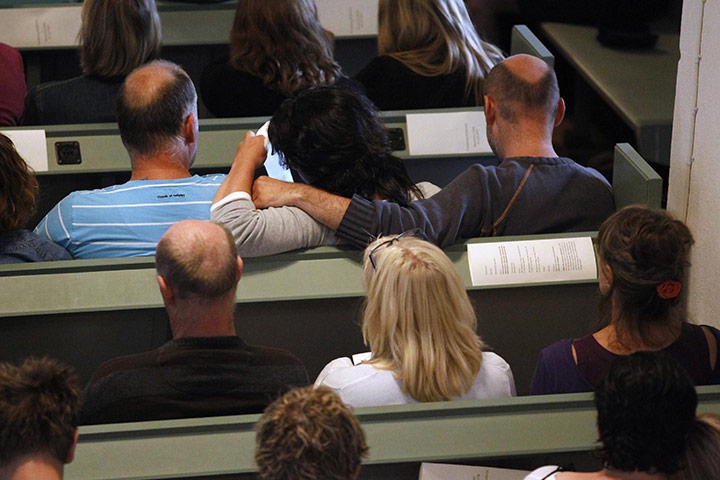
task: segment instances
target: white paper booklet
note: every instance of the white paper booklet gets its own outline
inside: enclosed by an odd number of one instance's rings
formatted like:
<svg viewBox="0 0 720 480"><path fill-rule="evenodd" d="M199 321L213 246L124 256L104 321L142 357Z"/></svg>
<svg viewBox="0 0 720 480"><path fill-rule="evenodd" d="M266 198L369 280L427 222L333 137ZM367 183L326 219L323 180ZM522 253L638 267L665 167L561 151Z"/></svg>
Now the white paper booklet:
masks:
<svg viewBox="0 0 720 480"><path fill-rule="evenodd" d="M318 11L318 15L320 22L324 28L332 32L336 36L373 36L378 34L378 26L377 22L378 12L378 0L316 0Z"/></svg>
<svg viewBox="0 0 720 480"><path fill-rule="evenodd" d="M481 243L468 245L468 257L471 276L473 286L554 282L580 280L592 280L597 278L597 269L593 245L591 237L576 237L536 240Z"/></svg>
<svg viewBox="0 0 720 480"><path fill-rule="evenodd" d="M406 115L406 119L409 143L409 154L414 155L458 154L469 153L492 153L486 134L486 119L483 111L465 111L460 112L410 114Z"/></svg>
<svg viewBox="0 0 720 480"><path fill-rule="evenodd" d="M1 10L0 19L0 41L16 48L24 48L45 46L60 47L73 47L78 45L81 22L81 6L75 6L44 8L10 8Z"/></svg>
<svg viewBox="0 0 720 480"><path fill-rule="evenodd" d="M34 130L0 130L0 132L12 140L18 153L35 172L44 172L48 171L48 157L45 130L40 129Z"/></svg>
<svg viewBox="0 0 720 480"><path fill-rule="evenodd" d="M359 353L352 355L352 359L353 365L357 365L372 358L372 352L362 352L364 353Z"/></svg>
<svg viewBox="0 0 720 480"><path fill-rule="evenodd" d="M429 463L423 462L420 469L419 480L522 480L531 472L527 471L487 467L445 464Z"/></svg>
<svg viewBox="0 0 720 480"><path fill-rule="evenodd" d="M264 144L267 152L266 161L264 162L264 166L269 177L274 179L292 183L294 179L290 170L282 165L280 161L280 157L278 153L273 151L272 145L269 141L268 131L270 123L270 121L265 122L255 134L265 136L265 140Z"/></svg>

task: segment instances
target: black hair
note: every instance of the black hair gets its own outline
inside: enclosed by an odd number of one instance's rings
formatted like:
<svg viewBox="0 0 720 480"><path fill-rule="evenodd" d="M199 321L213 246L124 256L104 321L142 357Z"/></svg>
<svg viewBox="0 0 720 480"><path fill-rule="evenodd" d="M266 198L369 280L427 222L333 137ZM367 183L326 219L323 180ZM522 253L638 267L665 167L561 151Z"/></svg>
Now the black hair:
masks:
<svg viewBox="0 0 720 480"><path fill-rule="evenodd" d="M612 364L607 374L596 389L594 398L598 414L597 424L601 443L600 453L606 467L626 471L671 474L683 467L683 457L686 441L695 421L697 395L692 381L682 366L664 352L637 352L631 355L618 357Z"/></svg>
<svg viewBox="0 0 720 480"><path fill-rule="evenodd" d="M297 171L305 182L334 194L349 198L356 194L369 199L375 196L404 205L409 202L413 193L418 199L423 196L410 178L401 159L393 155L387 130L378 115L373 104L363 96L341 87L320 87L304 91L296 97L284 101L273 116L269 129L269 138L275 151L279 152L285 165Z"/></svg>
<svg viewBox="0 0 720 480"><path fill-rule="evenodd" d="M127 92L127 80L121 87L116 102L116 110L118 126L123 143L128 150L135 154L149 154L154 152L166 141L179 134L182 130L184 120L197 98L194 86L190 78L179 66L169 62L157 60L147 65L166 66L172 75L172 80L163 84L158 87L154 97L149 103L137 106L135 101L128 98L137 94Z"/></svg>

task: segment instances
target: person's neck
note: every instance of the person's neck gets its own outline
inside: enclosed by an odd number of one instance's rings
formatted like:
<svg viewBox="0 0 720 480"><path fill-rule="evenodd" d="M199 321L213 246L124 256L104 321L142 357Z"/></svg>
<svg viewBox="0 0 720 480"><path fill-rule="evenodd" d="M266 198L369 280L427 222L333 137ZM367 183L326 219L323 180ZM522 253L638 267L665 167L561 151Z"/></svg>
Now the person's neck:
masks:
<svg viewBox="0 0 720 480"><path fill-rule="evenodd" d="M647 325L644 330L642 336L625 331L620 327L618 322L613 321L606 327L597 332L593 335L595 339L602 347L611 352L618 355L628 355L637 351L646 350L654 351L663 349L675 342L680 335L682 330L682 320L672 320L664 323Z"/></svg>
<svg viewBox="0 0 720 480"><path fill-rule="evenodd" d="M0 477L7 480L63 480L63 474L64 464L52 456L45 454L40 454L24 458L0 470Z"/></svg>
<svg viewBox="0 0 720 480"><path fill-rule="evenodd" d="M191 305L179 305L173 311L169 311L171 325L174 339L186 337L206 337L235 336L236 334L232 305L202 303L204 304L195 304Z"/></svg>
<svg viewBox="0 0 720 480"><path fill-rule="evenodd" d="M541 157L554 158L558 156L553 147L551 138L546 138L546 136L530 133L526 131L519 130L512 133L503 144L499 152L503 159L507 158L524 157Z"/></svg>
<svg viewBox="0 0 720 480"><path fill-rule="evenodd" d="M173 154L167 153L160 153L156 155L141 157L135 157L132 162L133 167L130 180L169 180L187 178L191 175L186 165L190 163L182 159L178 160Z"/></svg>

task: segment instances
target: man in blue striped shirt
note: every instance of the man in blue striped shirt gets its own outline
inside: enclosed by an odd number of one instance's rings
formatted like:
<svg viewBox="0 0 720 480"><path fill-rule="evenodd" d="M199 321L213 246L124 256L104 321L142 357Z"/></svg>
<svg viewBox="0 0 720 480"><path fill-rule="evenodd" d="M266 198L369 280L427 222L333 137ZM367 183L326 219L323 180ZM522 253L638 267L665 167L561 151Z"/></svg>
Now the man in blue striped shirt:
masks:
<svg viewBox="0 0 720 480"><path fill-rule="evenodd" d="M226 175L192 176L189 170L196 156L198 136L197 95L191 79L178 65L164 61L154 61L133 71L124 82L117 99L117 119L121 138L130 156L132 171L131 179L126 183L96 190L73 192L56 205L36 227L34 232L64 247L76 258L96 258L153 255L158 241L172 224L185 219L207 220L213 196Z"/></svg>

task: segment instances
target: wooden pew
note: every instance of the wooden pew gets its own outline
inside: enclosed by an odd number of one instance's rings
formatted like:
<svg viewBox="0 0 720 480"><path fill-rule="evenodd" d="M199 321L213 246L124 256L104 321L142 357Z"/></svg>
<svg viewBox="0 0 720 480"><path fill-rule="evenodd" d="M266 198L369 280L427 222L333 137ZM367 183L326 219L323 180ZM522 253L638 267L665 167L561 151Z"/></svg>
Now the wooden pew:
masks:
<svg viewBox="0 0 720 480"><path fill-rule="evenodd" d="M562 453L575 453L574 459L583 460L597 445L596 414L591 394L565 394L546 396L433 403L359 408L355 410L365 432L370 450L360 478L371 478L384 465L382 478L410 478L405 465L424 461L492 463L502 460L505 466L529 469L551 462ZM66 479L97 479L207 478L229 474L236 478L254 478L254 426L260 415L237 416L80 427L80 436L74 462L66 466ZM699 401L698 413L709 412L720 413L720 387L698 387Z"/></svg>
<svg viewBox="0 0 720 480"><path fill-rule="evenodd" d="M554 68L554 56L529 28L525 25L516 25L512 28L511 35L511 55L522 54L526 54L538 57L545 61L551 68Z"/></svg>
<svg viewBox="0 0 720 480"><path fill-rule="evenodd" d="M76 365L84 381L100 363L115 356L140 352L157 347L169 338L166 316L156 284L153 258L139 258L91 260L0 266L0 319L5 340L0 345L0 359L18 359L31 354L50 354ZM361 281L361 252L344 248L321 247L269 257L246 260L245 272L237 294L236 323L239 334L249 342L286 348L302 358L313 377L331 359L365 350L358 323L364 293ZM494 242L518 239L577 236L582 234L560 235L470 239L466 242L448 247L446 251L462 275L478 313L478 330L490 347L506 358L513 368L519 393L526 393L540 349L558 339L585 334L598 326L596 281L492 288L472 287L467 260L466 243ZM658 191L647 187L656 181L650 174L629 176L632 185L616 190L616 202L622 205L643 199L627 200L622 192L651 192L644 201L658 203ZM645 172L643 161L621 145L618 150L619 173L623 171L622 161Z"/></svg>
<svg viewBox="0 0 720 480"><path fill-rule="evenodd" d="M82 381L87 381L93 370L102 362L116 356L140 352L157 347L169 338L167 319L156 283L156 274L152 257L140 258L88 260L0 266L0 330L4 334L0 346L0 360L16 360L31 354L47 354L64 360L77 367ZM236 324L239 335L248 342L289 349L306 364L312 378L333 358L366 351L358 323L364 295L360 263L361 251L329 247L313 249L268 257L246 259L244 274L237 292ZM471 286L466 244L447 247L446 252L461 273L478 313L478 331L490 348L502 355L512 366L519 393L527 392L537 356L542 348L559 338L587 333L597 320L596 280L537 285L518 285L483 288ZM475 238L468 242L495 242L529 237ZM582 235L576 234L537 236L532 238L562 237Z"/></svg>
<svg viewBox="0 0 720 480"><path fill-rule="evenodd" d="M40 184L40 194L37 213L30 223L33 227L58 202L73 190L92 189L125 182L130 178L130 160L120 138L116 123L102 124L70 125L6 128L2 130L31 130L40 128L45 130L48 159L48 171L36 171ZM442 187L475 162L490 165L497 164L497 159L489 154L410 155L406 115L412 113L438 113L476 111L478 107L452 109L395 111L381 112L382 118L388 128L396 132L402 143L393 152L405 161L409 173L414 182L429 181ZM227 119L204 119L200 121L200 135L198 152L193 171L198 173L227 172L233 160L238 144L248 129L257 130L268 118L264 116Z"/></svg>

